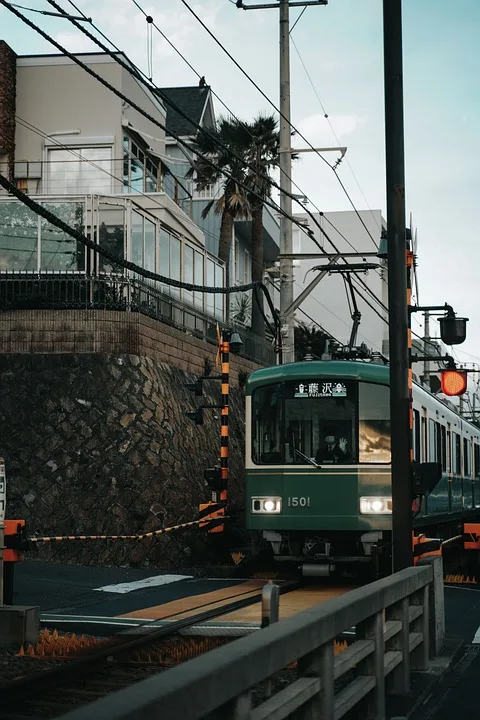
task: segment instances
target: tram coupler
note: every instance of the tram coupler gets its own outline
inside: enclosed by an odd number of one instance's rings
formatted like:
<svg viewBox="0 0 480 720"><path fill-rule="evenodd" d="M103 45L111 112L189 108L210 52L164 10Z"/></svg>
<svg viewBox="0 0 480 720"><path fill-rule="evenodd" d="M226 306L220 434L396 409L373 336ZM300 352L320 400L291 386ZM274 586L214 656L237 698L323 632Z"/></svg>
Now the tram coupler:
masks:
<svg viewBox="0 0 480 720"><path fill-rule="evenodd" d="M335 572L335 565L328 563L305 563L300 566L302 577L328 577Z"/></svg>

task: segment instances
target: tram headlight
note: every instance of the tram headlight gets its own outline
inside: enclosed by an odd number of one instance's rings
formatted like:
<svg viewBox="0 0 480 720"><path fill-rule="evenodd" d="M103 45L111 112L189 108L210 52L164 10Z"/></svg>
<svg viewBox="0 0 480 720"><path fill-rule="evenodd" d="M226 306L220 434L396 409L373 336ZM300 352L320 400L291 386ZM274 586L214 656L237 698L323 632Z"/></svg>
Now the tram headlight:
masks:
<svg viewBox="0 0 480 720"><path fill-rule="evenodd" d="M251 505L252 513L259 514L279 514L281 511L282 501L281 497L251 497Z"/></svg>
<svg viewBox="0 0 480 720"><path fill-rule="evenodd" d="M380 515L391 514L392 512L392 501L391 497L384 497L375 496L371 497L360 497L360 514Z"/></svg>

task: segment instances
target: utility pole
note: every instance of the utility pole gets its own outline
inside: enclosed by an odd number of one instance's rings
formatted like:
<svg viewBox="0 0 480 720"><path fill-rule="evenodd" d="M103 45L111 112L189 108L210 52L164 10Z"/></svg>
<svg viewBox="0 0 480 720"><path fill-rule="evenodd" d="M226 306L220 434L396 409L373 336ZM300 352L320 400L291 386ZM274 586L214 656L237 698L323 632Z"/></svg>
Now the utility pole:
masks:
<svg viewBox="0 0 480 720"><path fill-rule="evenodd" d="M280 253L293 253L293 231L291 219L292 211L292 183L291 179L292 165L290 84L289 0L280 0L279 12L280 16L280 117L279 158L280 180L280 207L282 212L280 219ZM293 362L295 358L294 349L294 332L293 315L288 317L286 311L293 301L293 260L281 257L280 262L280 330L283 334L283 362Z"/></svg>
<svg viewBox="0 0 480 720"><path fill-rule="evenodd" d="M282 212L280 219L280 331L283 336L283 362L293 362L295 358L294 347L294 325L293 314L289 315L287 311L293 302L293 259L283 256L293 254L292 209L292 156L291 133L290 72L290 45L289 36L290 32L289 11L290 7L303 7L313 5L327 5L329 0L311 0L299 1L281 0L277 3L254 5L245 5L242 0L237 0L236 4L237 8L245 10L271 9L278 8L280 29L279 35L280 57L279 67L280 77L280 130L279 134L280 208Z"/></svg>
<svg viewBox="0 0 480 720"><path fill-rule="evenodd" d="M412 539L413 524L412 517L412 482L409 379L410 360L409 345L409 332L410 322L407 304L407 257L405 203L402 38L402 0L383 0L384 77L385 95L386 186L387 204L389 330L390 360L391 455L393 562L393 571L397 572L413 564Z"/></svg>
<svg viewBox="0 0 480 720"><path fill-rule="evenodd" d="M430 318L430 314L428 310L424 312L424 345L423 349L424 353L424 356L430 355L428 347L430 339L430 326L429 322ZM430 364L429 360L425 356L423 373L424 377L424 382L428 381L429 377Z"/></svg>

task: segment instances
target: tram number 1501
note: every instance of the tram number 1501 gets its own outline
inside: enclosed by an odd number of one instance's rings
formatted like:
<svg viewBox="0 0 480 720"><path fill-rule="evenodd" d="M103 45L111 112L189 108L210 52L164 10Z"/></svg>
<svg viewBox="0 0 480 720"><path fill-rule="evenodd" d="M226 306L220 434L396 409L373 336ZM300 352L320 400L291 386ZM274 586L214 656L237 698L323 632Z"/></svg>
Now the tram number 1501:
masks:
<svg viewBox="0 0 480 720"><path fill-rule="evenodd" d="M300 497L294 496L296 497L288 497L288 507L311 507L311 502L310 497Z"/></svg>

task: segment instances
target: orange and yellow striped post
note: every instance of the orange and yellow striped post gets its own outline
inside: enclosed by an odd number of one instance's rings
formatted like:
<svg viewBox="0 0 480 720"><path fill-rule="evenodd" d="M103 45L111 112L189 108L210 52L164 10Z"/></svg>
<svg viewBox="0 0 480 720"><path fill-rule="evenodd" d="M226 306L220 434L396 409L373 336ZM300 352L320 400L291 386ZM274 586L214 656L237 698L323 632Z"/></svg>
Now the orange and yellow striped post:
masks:
<svg viewBox="0 0 480 720"><path fill-rule="evenodd" d="M224 329L222 333L220 345L221 363L221 402L222 406L221 413L221 438L220 457L221 479L221 487L219 500L226 505L228 497L228 476L229 466L228 461L229 439L229 386L230 364L229 360L230 348L231 331Z"/></svg>

